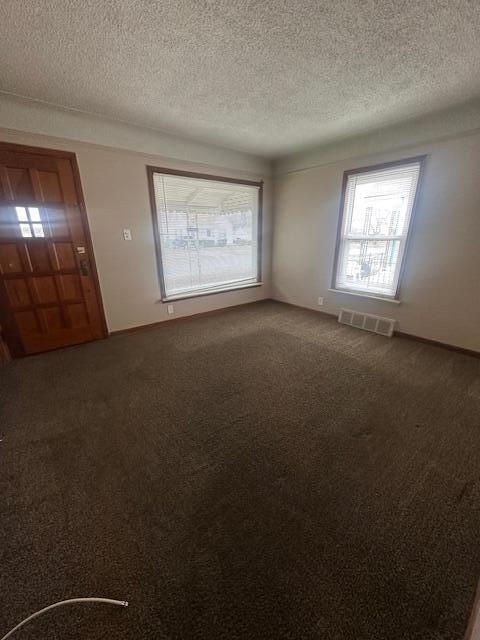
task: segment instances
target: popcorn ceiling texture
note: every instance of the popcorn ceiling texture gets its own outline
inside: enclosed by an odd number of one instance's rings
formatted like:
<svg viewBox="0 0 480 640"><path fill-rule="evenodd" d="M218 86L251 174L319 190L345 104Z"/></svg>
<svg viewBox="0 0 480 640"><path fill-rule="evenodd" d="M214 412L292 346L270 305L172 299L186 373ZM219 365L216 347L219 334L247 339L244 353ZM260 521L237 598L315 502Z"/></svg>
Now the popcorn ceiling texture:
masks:
<svg viewBox="0 0 480 640"><path fill-rule="evenodd" d="M275 156L359 133L460 103L480 94L480 2L465 0L344 0L340 2L304 0L216 0L135 0L4 0L0 5L0 90L29 97L268 156Z"/></svg>

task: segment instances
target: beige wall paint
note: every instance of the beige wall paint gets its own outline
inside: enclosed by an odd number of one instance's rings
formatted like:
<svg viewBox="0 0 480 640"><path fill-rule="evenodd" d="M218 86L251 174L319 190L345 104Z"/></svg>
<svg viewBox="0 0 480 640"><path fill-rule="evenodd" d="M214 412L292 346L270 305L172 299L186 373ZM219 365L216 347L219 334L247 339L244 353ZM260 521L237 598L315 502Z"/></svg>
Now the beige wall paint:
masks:
<svg viewBox="0 0 480 640"><path fill-rule="evenodd" d="M204 163L209 163L215 166L250 172L270 173L270 162L263 158L250 154L192 140L173 135L166 132L125 123L71 109L66 109L36 101L0 93L0 128L102 145L118 149L125 149L176 160Z"/></svg>
<svg viewBox="0 0 480 640"><path fill-rule="evenodd" d="M306 160L299 157L287 164L292 173L279 173L275 180L275 219L273 249L273 296L277 299L335 314L344 307L395 318L401 331L462 347L480 351L480 133L438 142L427 143L397 152L344 159L310 169L302 169ZM331 281L343 170L428 153L423 182L417 209L413 236L408 252L399 305L329 291ZM317 307L318 296L325 296L325 306Z"/></svg>
<svg viewBox="0 0 480 640"><path fill-rule="evenodd" d="M262 158L175 138L163 134L78 114L50 109L43 105L11 101L0 98L0 140L69 150L77 153L109 330L114 331L168 319L165 306L160 303L145 166L150 164L237 177L265 179L263 263L264 285L258 288L175 302L175 316L183 316L265 298L270 296L316 309L318 295L326 298L323 310L336 314L342 306L396 318L402 331L480 351L480 180L480 132L461 133L454 139L452 126L444 128L450 138L386 152L385 147L398 148L398 130L359 139L289 157L277 163L273 287L271 283L272 192L269 163ZM423 187L403 285L401 306L329 292L343 170L424 153L428 155ZM455 118L470 127L475 124L475 105L469 105L466 119ZM124 227L132 229L133 241L125 242L121 234ZM423 129L424 137L439 132L437 126ZM369 155L360 155L363 147Z"/></svg>
<svg viewBox="0 0 480 640"><path fill-rule="evenodd" d="M169 146L165 146L163 157L39 135L0 129L0 141L73 151L77 156L108 327L110 332L169 319L166 307L160 300L146 169L147 165L163 166L241 178L265 179L264 196L262 273L264 285L258 287L174 302L175 318L270 297L271 245L271 178L259 170L258 162L253 162L252 171L246 171L247 159L242 157L239 164L236 151L228 159L223 149L221 158L231 167L227 168L214 164L218 155L205 146L202 163L189 161L189 147L184 150L184 159L171 160ZM122 231L124 227L131 229L133 241L124 241Z"/></svg>
<svg viewBox="0 0 480 640"><path fill-rule="evenodd" d="M422 117L407 120L391 126L376 129L357 136L336 140L331 143L287 155L274 161L277 173L284 173L294 170L305 169L344 159L360 158L377 153L391 153L396 150L403 153L403 150L433 141L454 138L466 133L480 132L480 99L477 98L451 108L428 114Z"/></svg>

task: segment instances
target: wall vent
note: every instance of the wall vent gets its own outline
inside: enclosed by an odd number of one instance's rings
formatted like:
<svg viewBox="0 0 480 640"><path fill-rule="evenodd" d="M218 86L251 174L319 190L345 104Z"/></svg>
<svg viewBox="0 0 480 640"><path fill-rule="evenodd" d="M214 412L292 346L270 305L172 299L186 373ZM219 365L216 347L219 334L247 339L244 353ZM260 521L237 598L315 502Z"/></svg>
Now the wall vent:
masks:
<svg viewBox="0 0 480 640"><path fill-rule="evenodd" d="M339 322L345 324L390 337L393 335L395 320L371 314L363 313L347 309L341 309L338 319Z"/></svg>

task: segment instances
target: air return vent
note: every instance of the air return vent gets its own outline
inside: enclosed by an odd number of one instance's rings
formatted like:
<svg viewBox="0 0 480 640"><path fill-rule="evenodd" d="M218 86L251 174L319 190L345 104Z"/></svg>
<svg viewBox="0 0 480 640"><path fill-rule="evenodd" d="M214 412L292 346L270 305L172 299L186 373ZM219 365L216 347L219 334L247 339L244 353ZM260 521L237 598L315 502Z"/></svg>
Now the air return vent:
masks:
<svg viewBox="0 0 480 640"><path fill-rule="evenodd" d="M341 309L338 320L341 323L390 337L393 335L395 320L379 316L359 312L347 309Z"/></svg>

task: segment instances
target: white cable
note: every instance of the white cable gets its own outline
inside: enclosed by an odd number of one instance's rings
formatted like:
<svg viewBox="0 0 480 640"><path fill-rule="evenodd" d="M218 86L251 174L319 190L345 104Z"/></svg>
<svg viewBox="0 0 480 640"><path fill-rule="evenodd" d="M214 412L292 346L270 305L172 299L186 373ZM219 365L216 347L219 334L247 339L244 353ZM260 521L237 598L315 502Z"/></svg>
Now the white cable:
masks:
<svg viewBox="0 0 480 640"><path fill-rule="evenodd" d="M19 623L6 634L0 640L7 640L14 632L31 620L50 610L63 605L76 603L93 602L116 605L126 607L128 606L128 602L104 598L90 597L85 598L76 598L60 601L44 608L32 614Z"/></svg>

